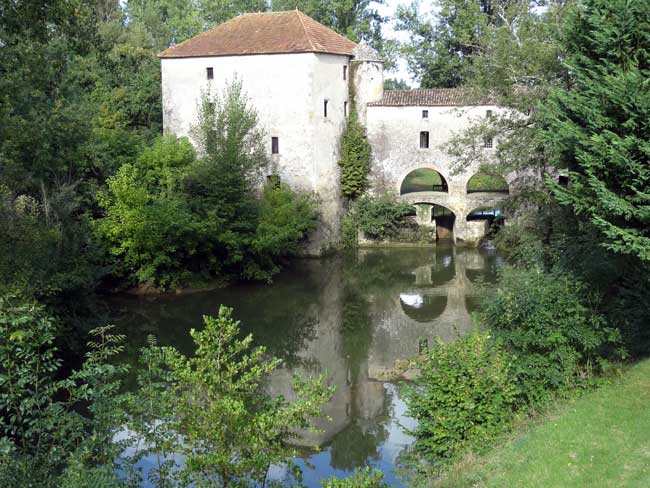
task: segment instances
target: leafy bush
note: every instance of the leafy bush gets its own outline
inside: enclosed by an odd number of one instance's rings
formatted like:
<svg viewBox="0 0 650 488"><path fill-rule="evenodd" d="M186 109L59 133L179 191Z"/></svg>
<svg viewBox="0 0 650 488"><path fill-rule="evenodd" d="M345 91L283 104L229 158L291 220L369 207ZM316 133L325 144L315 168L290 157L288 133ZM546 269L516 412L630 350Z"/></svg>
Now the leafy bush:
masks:
<svg viewBox="0 0 650 488"><path fill-rule="evenodd" d="M396 235L400 224L406 216L414 210L410 205L399 202L387 195L376 197L364 195L353 204L348 214L344 219L342 226L344 245L349 246L356 244L356 235L358 230L362 231L369 239L380 240Z"/></svg>
<svg viewBox="0 0 650 488"><path fill-rule="evenodd" d="M96 329L83 366L63 379L58 379L62 365L54 345L57 324L39 303L13 295L0 296L0 415L3 419L0 434L0 486L7 487L33 486L37 487L68 486L57 481L72 458L92 466L110 466L111 470L104 470L103 477L118 478L112 461L122 449L111 441L122 426L122 416L117 408L119 383L117 378L126 371L123 367L111 365L108 358L122 351L117 344L123 338L111 334L109 328ZM90 414L87 418L79 414L82 408Z"/></svg>
<svg viewBox="0 0 650 488"><path fill-rule="evenodd" d="M388 488L388 484L384 483L382 471L376 470L372 470L368 467L364 469L357 469L351 477L340 479L335 477L331 477L326 480L321 480L321 486L324 488Z"/></svg>
<svg viewBox="0 0 650 488"><path fill-rule="evenodd" d="M583 384L593 370L602 364L603 353L617 344L619 333L614 329L607 327L602 317L594 309L594 299L583 284L567 274L543 272L539 270L521 270L505 268L501 273L498 287L484 298L481 314L482 323L491 329L513 355L514 376L526 402L533 403L543 400L553 391Z"/></svg>
<svg viewBox="0 0 650 488"><path fill-rule="evenodd" d="M434 462L443 462L452 457L468 446L479 446L508 427L519 391L513 380L513 359L499 343L486 332L475 331L454 343L444 344L439 340L421 363L421 374L413 386L405 387L405 397L409 410L409 414L418 420L418 425L412 433L416 436L415 450Z"/></svg>
<svg viewBox="0 0 650 488"><path fill-rule="evenodd" d="M172 347L160 347L152 344L143 351L139 382L141 387L133 396L131 401L134 417L131 436L132 446L139 451L134 460L149 456L155 460L148 477L159 480L165 487L172 480L179 486L221 487L226 486L258 486L266 480L271 464L287 463L298 476L300 471L291 460L298 452L286 442L300 430L310 428L309 420L319 415L322 406L331 396L333 389L324 386L322 377L311 379L295 378L293 388L296 397L290 402L283 397L272 398L262 390L261 384L282 361L269 357L264 347L252 347L252 335L240 338L239 323L232 318L232 309L221 306L217 317L204 317L205 327L202 331L192 330L191 334L197 347L194 357L186 357ZM171 452L179 455L171 460L168 456Z"/></svg>
<svg viewBox="0 0 650 488"><path fill-rule="evenodd" d="M109 178L107 191L98 194L98 202L106 213L105 217L94 222L99 238L107 245L110 255L117 259L116 271L134 284L144 284L164 288L180 284L187 279L187 260L196 253L203 241L215 231L210 222L199 219L179 193L183 172L193 160L193 149L187 139L177 140L172 137L164 137L142 153L135 163L123 165L115 176Z"/></svg>
<svg viewBox="0 0 650 488"><path fill-rule="evenodd" d="M255 262L250 264L245 271L245 276L265 279L279 270L278 259L298 254L300 244L310 232L316 228L318 221L318 215L315 200L311 195L292 191L288 186L284 185L275 186L267 185L260 200L257 227L251 244Z"/></svg>

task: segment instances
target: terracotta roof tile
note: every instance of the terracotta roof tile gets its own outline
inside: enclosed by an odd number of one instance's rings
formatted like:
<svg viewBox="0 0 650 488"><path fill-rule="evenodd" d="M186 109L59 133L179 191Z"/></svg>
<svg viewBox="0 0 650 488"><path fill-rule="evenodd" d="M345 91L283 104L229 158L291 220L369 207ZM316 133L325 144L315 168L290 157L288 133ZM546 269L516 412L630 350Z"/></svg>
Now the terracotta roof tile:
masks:
<svg viewBox="0 0 650 488"><path fill-rule="evenodd" d="M315 52L337 54L352 56L352 52L356 44L300 12L296 10L283 12L268 12L243 14L164 51L158 55L162 58L195 57L241 55Z"/></svg>
<svg viewBox="0 0 650 488"><path fill-rule="evenodd" d="M384 106L391 107L414 106L452 106L475 105L492 105L497 102L493 99L484 98L477 101L470 92L461 88L436 88L432 89L402 90L386 90L381 100L369 104L369 106Z"/></svg>

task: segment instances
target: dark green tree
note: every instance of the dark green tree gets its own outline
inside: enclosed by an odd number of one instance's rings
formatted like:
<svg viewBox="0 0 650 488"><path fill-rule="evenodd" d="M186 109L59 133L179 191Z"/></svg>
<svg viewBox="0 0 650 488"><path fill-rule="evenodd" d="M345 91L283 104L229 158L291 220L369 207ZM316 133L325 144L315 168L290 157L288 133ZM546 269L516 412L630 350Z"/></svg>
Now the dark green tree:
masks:
<svg viewBox="0 0 650 488"><path fill-rule="evenodd" d="M642 0L584 0L568 19L564 35L567 50L566 65L570 75L570 86L566 89L557 88L543 107L545 143L549 146L553 163L570 171L570 183L567 188L551 182L555 197L563 205L571 206L575 212L589 219L602 232L602 245L618 253L633 255L646 262L650 261L650 85L650 4Z"/></svg>
<svg viewBox="0 0 650 488"><path fill-rule="evenodd" d="M341 140L341 154L339 162L342 191L345 196L352 199L359 197L368 187L368 175L370 170L371 150L370 144L368 141L365 129L358 119L358 115L353 103L350 113L349 119Z"/></svg>

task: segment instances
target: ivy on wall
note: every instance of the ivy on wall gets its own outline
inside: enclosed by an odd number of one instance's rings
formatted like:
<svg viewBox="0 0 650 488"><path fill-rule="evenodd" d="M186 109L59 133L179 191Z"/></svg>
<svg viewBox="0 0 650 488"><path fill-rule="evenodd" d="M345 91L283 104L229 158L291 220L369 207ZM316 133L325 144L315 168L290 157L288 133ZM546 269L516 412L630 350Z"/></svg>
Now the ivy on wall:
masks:
<svg viewBox="0 0 650 488"><path fill-rule="evenodd" d="M359 120L354 104L352 103L348 124L342 136L341 143L341 157L338 163L341 170L341 185L344 196L351 199L355 199L363 193L368 186L368 176L370 168L371 149L367 137L365 129Z"/></svg>

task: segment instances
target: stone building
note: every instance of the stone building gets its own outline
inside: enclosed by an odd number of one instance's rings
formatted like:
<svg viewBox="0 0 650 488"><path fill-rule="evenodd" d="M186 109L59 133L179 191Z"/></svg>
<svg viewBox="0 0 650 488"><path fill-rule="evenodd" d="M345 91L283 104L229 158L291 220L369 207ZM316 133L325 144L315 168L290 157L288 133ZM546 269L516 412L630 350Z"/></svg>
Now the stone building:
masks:
<svg viewBox="0 0 650 488"><path fill-rule="evenodd" d="M163 119L165 133L191 137L190 128L197 120L197 106L203 91L218 93L229 83L238 78L258 114L272 163L267 175L274 174L294 189L316 193L320 202L321 224L309 243L308 251L314 254L338 241L338 227L343 211L338 165L340 137L345 127L353 92L360 119L366 126L373 153L371 181L373 191L387 191L401 195L402 180L415 168L436 170L445 180L446 195L425 191L418 196L404 195L400 196L417 206L419 219L430 219L432 205L443 205L455 214L454 237L469 240L472 230L465 219L473 209L486 203L476 198L467 198L466 185L474 167L466 174L455 177L451 175L449 158L440 147L454 131L467 126L475 118L499 109L487 102L483 105L463 107L462 91L445 89L383 92L383 61L364 43L356 44L296 10L292 11L244 14L160 53L162 77Z"/></svg>

